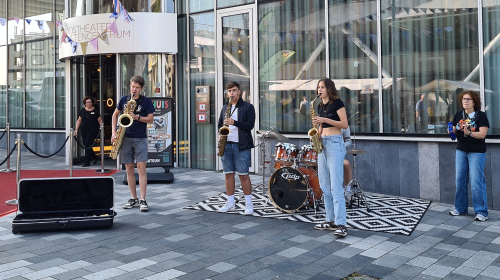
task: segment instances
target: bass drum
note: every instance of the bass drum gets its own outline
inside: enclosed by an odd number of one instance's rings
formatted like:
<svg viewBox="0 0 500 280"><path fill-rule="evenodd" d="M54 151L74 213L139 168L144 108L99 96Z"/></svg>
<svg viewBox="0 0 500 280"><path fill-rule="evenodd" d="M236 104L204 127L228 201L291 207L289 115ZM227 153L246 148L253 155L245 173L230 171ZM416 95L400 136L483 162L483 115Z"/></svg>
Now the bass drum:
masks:
<svg viewBox="0 0 500 280"><path fill-rule="evenodd" d="M269 181L268 194L275 206L285 212L291 212L299 209L305 206L313 206L312 194L309 192L314 192L314 196L317 200L321 198L322 193L319 187L319 183L316 171L311 168L301 167L297 169L290 167L281 167L273 173Z"/></svg>

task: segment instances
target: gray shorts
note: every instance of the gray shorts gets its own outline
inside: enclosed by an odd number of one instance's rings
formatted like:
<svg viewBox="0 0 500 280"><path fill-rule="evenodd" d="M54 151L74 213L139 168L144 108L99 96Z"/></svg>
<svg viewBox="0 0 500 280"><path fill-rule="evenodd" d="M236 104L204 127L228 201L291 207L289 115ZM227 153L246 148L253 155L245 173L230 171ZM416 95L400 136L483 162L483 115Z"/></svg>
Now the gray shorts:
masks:
<svg viewBox="0 0 500 280"><path fill-rule="evenodd" d="M147 138L132 138L124 137L123 139L120 153L121 157L121 162L124 164L130 163L134 163L134 157L137 162L144 162L148 160L148 153Z"/></svg>

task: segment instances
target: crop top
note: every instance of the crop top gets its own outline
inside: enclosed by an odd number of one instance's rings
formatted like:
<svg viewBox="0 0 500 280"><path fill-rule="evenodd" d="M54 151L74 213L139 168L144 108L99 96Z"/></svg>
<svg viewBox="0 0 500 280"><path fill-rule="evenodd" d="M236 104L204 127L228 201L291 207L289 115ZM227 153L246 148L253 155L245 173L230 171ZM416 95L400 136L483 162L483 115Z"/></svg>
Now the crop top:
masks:
<svg viewBox="0 0 500 280"><path fill-rule="evenodd" d="M341 99L337 99L332 103L334 104L326 104L320 103L317 108L317 110L319 117L325 117L336 121L340 121L340 119L337 113L338 110L344 107L345 107L343 102ZM332 127L334 127L333 126L327 123L323 123L323 128Z"/></svg>

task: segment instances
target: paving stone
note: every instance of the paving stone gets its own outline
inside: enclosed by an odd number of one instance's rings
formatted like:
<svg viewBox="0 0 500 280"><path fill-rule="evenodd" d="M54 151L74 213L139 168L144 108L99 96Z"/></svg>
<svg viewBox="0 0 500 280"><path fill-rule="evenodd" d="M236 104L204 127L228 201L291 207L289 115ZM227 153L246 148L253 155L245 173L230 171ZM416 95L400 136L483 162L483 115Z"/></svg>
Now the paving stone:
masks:
<svg viewBox="0 0 500 280"><path fill-rule="evenodd" d="M180 271L173 269L169 269L169 270L159 273L149 276L143 279L150 280L164 280L173 279L186 274L185 272Z"/></svg>
<svg viewBox="0 0 500 280"><path fill-rule="evenodd" d="M388 275L394 272L395 269L390 268L373 264L369 264L358 271L359 273L364 274L368 276L379 278L383 278Z"/></svg>
<svg viewBox="0 0 500 280"><path fill-rule="evenodd" d="M477 253L477 251L470 250L466 249L458 248L448 254L450 256L461 258L468 259Z"/></svg>
<svg viewBox="0 0 500 280"><path fill-rule="evenodd" d="M473 280L474 278L475 277L471 277L464 275L457 274L453 273L451 273L447 275L443 280Z"/></svg>
<svg viewBox="0 0 500 280"><path fill-rule="evenodd" d="M454 270L453 273L455 274L466 275L464 276L474 277L478 276L482 271L481 269L470 268L470 267L459 266L459 267Z"/></svg>
<svg viewBox="0 0 500 280"><path fill-rule="evenodd" d="M464 261L463 266L479 269L485 269L496 259L500 256L500 254L488 252L480 251L470 258L465 262Z"/></svg>
<svg viewBox="0 0 500 280"><path fill-rule="evenodd" d="M432 258L437 259L439 259L449 254L449 251L442 250L433 248L431 248L420 254L420 256Z"/></svg>
<svg viewBox="0 0 500 280"><path fill-rule="evenodd" d="M403 278L404 277L400 278L400 279L412 278L421 273L425 268L418 267L406 264L401 266L393 272L396 273L396 274L406 276Z"/></svg>
<svg viewBox="0 0 500 280"><path fill-rule="evenodd" d="M356 272L357 269L344 263L337 265L321 274L324 274L322 275L333 277L331 276L338 278L342 278L346 277L355 272Z"/></svg>
<svg viewBox="0 0 500 280"><path fill-rule="evenodd" d="M409 258L389 253L381 257L374 261L373 260L373 264L390 268L396 269L408 262L411 259Z"/></svg>
<svg viewBox="0 0 500 280"><path fill-rule="evenodd" d="M427 268L429 267L437 261L437 259L430 258L428 257L419 256L407 262L408 265L410 265L423 268Z"/></svg>
<svg viewBox="0 0 500 280"><path fill-rule="evenodd" d="M334 255L341 256L339 257L349 258L354 256L362 252L363 252L363 250L350 247L346 247L334 253Z"/></svg>
<svg viewBox="0 0 500 280"><path fill-rule="evenodd" d="M388 253L387 251L373 248L372 248L360 253L360 255L372 258L378 258Z"/></svg>
<svg viewBox="0 0 500 280"><path fill-rule="evenodd" d="M422 272L422 274L429 275L434 277L443 278L445 277L455 269L453 268L440 265L434 264Z"/></svg>
<svg viewBox="0 0 500 280"><path fill-rule="evenodd" d="M500 267L492 266L490 266L485 269L484 270L481 274L483 276L492 277L490 278L500 279Z"/></svg>

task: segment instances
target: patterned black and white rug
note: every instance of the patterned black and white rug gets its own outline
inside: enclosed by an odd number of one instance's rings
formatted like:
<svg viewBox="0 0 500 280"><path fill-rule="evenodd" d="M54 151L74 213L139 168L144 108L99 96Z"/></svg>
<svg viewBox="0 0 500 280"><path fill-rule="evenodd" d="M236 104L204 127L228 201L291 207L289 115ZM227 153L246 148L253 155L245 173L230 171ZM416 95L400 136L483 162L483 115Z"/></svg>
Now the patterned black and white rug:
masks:
<svg viewBox="0 0 500 280"><path fill-rule="evenodd" d="M431 202L426 200L397 197L389 197L367 196L370 211L367 211L366 207L359 207L355 204L352 209L347 208L347 219L348 227L357 229L405 235L410 235L418 224L428 208ZM320 223L325 221L325 210L322 204L320 206L315 217L314 209L305 210L301 209L293 213L284 212L279 209L268 199L267 195L263 196L261 188L255 188L252 193L254 208L254 217L273 218L282 220L297 221L311 223ZM227 196L225 192L198 203L185 207L184 209L198 210L216 212L226 204ZM228 213L235 214L243 214L245 206L241 188L236 188L235 197L240 200L236 203L236 210Z"/></svg>

